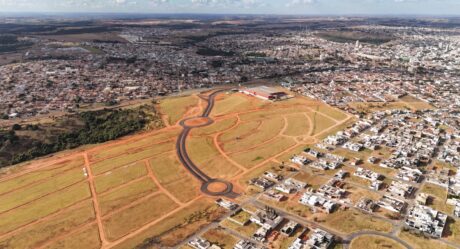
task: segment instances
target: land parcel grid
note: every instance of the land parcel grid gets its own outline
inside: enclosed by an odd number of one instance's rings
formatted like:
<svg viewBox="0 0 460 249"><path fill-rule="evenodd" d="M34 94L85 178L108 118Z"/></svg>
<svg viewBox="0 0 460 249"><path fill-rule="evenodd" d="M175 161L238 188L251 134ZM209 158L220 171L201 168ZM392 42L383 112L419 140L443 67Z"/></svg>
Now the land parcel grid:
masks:
<svg viewBox="0 0 460 249"><path fill-rule="evenodd" d="M303 97L299 97L277 102L266 101L240 93L224 94L216 101L214 109L211 114L212 118L225 121L231 119L237 118L237 122L232 127L223 123L222 129L214 129L216 133L210 133L214 130L209 129L206 135L214 138L214 144L225 158L247 170L257 166L261 166L265 162L280 156L301 145L307 145L317 141L313 136L322 133L326 133L351 118L348 115L323 103ZM198 129L200 130L207 129L208 127ZM194 135L200 134L194 131Z"/></svg>
<svg viewBox="0 0 460 249"><path fill-rule="evenodd" d="M199 191L201 183L193 177L179 161L176 152L176 139L181 130L177 123L185 118L201 115L205 101L196 95L164 99L160 102L162 114L171 121L170 126L160 130L131 136L54 158L43 159L26 165L23 169L14 167L8 171L0 172L0 247L11 248L99 248L103 245L110 248L131 248L144 245L163 247L170 247L221 216L224 211ZM246 186L246 180L264 169L278 167L277 158L283 157L315 141L315 132L327 133L343 124L349 117L322 103L301 97L279 102L265 101L239 93L229 94L223 93L218 96L210 117L215 122L209 126L193 129L188 138L186 145L191 158L201 170L212 177L221 178ZM212 239L233 242L234 238L225 236L217 231L206 234ZM321 118L314 119L315 114Z"/></svg>

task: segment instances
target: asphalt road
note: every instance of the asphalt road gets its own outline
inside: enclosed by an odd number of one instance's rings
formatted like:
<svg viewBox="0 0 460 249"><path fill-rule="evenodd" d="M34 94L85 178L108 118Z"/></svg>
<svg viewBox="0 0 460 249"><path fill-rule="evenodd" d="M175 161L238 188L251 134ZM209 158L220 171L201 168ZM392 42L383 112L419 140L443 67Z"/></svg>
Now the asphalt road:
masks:
<svg viewBox="0 0 460 249"><path fill-rule="evenodd" d="M176 143L176 151L180 161L187 170L197 179L202 183L201 190L203 193L212 196L222 196L230 198L235 198L239 195L233 192L233 186L231 183L221 179L215 179L207 175L192 161L187 152L186 144L186 140L191 130L196 127L191 127L186 125L185 121L189 119L185 119L180 122L180 124L183 128L182 132L180 133ZM201 116L195 118L207 118L210 120L206 124L198 126L197 127L201 127L212 124L213 120L209 118L209 116L215 104L215 97L219 94L228 90L218 90L209 95L207 100L208 104ZM218 183L223 184L227 187L224 190L216 192L209 190L209 186L214 183Z"/></svg>
<svg viewBox="0 0 460 249"><path fill-rule="evenodd" d="M393 240L404 246L405 248L409 249L413 249L413 247L411 246L406 242L400 239L399 237L386 233L374 231L361 231L352 234L346 237L345 246L346 244L345 248L348 248L348 246L351 242L352 240L362 236L378 236L385 237L389 239Z"/></svg>

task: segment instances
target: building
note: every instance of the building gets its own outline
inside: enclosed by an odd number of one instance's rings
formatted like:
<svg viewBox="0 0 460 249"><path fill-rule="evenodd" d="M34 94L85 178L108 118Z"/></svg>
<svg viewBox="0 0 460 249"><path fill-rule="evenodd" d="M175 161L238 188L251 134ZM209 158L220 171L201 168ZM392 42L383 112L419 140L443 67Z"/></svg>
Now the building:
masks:
<svg viewBox="0 0 460 249"><path fill-rule="evenodd" d="M276 184L272 181L262 177L258 177L258 178L251 179L249 182L250 184L260 188L263 190L266 190Z"/></svg>
<svg viewBox="0 0 460 249"><path fill-rule="evenodd" d="M409 184L397 181L392 181L392 182L387 190L391 195L396 196L402 197L402 198L411 196L414 193L415 189L414 187Z"/></svg>
<svg viewBox="0 0 460 249"><path fill-rule="evenodd" d="M270 190L268 191L263 193L263 197L267 198L268 199L274 201L279 202L286 198L284 195L274 190Z"/></svg>
<svg viewBox="0 0 460 249"><path fill-rule="evenodd" d="M295 231L298 228L299 224L293 221L289 221L280 229L281 233L286 236L291 236Z"/></svg>
<svg viewBox="0 0 460 249"><path fill-rule="evenodd" d="M279 92L276 88L264 86L257 86L259 87L246 88L242 89L241 92L248 95L254 96L261 99L266 100L271 100L273 101L278 100L287 99L288 97L287 93L280 91Z"/></svg>
<svg viewBox="0 0 460 249"><path fill-rule="evenodd" d="M310 163L312 161L307 158L303 156L294 155L291 159L291 163L292 162L299 165L300 166L304 166Z"/></svg>
<svg viewBox="0 0 460 249"><path fill-rule="evenodd" d="M275 228L283 221L283 217L279 216L274 210L270 208L266 208L266 210L258 210L251 216L250 221L261 226L262 227L266 228L266 230L270 231L270 230Z"/></svg>
<svg viewBox="0 0 460 249"><path fill-rule="evenodd" d="M262 249L264 248L260 247L253 243L249 241L245 240L241 240L237 242L233 248L234 249Z"/></svg>
<svg viewBox="0 0 460 249"><path fill-rule="evenodd" d="M288 179L287 179L283 182L279 184L275 187L275 189L281 192L288 194L292 194L297 192L305 188L307 184L298 180L292 179L294 178L290 178Z"/></svg>
<svg viewBox="0 0 460 249"><path fill-rule="evenodd" d="M306 243L309 247L309 248L320 249L329 249L334 241L334 236L331 234L323 230L319 229L315 229L313 234L310 237Z"/></svg>
<svg viewBox="0 0 460 249"><path fill-rule="evenodd" d="M405 202L390 196L385 195L378 201L377 205L390 211L398 213L403 213L407 205L407 203Z"/></svg>
<svg viewBox="0 0 460 249"><path fill-rule="evenodd" d="M442 236L446 223L448 216L438 211L426 206L420 205L414 205L409 211L407 217L405 221L406 225L412 228L416 229L425 233L435 238L439 238Z"/></svg>
<svg viewBox="0 0 460 249"><path fill-rule="evenodd" d="M199 249L220 249L220 247L216 245L213 245L208 241L199 237L199 238L194 239L190 241L189 241L188 245L192 247L192 248Z"/></svg>
<svg viewBox="0 0 460 249"><path fill-rule="evenodd" d="M332 213L338 205L336 203L326 198L314 193L309 192L305 192L300 199L299 202L300 203L304 205L309 206L315 209L319 208L321 210L327 213Z"/></svg>
<svg viewBox="0 0 460 249"><path fill-rule="evenodd" d="M424 193L419 193L416 197L415 201L420 205L426 205L428 200L431 197L428 194Z"/></svg>
<svg viewBox="0 0 460 249"><path fill-rule="evenodd" d="M377 207L377 206L373 200L367 198L363 198L359 200L359 201L356 205L356 207L364 211L373 213Z"/></svg>
<svg viewBox="0 0 460 249"><path fill-rule="evenodd" d="M380 180L382 177L382 175L375 172L373 172L373 171L358 167L356 171L352 174L358 177L372 181Z"/></svg>
<svg viewBox="0 0 460 249"><path fill-rule="evenodd" d="M237 204L230 201L219 198L219 199L216 200L216 204L220 206L229 210L234 210L238 208L238 205Z"/></svg>

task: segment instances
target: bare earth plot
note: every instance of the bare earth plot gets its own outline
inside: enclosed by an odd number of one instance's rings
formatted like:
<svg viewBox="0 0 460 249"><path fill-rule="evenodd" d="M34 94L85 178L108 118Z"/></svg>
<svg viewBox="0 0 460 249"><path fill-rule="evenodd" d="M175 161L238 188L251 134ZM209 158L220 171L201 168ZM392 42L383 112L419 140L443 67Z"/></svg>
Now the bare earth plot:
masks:
<svg viewBox="0 0 460 249"><path fill-rule="evenodd" d="M162 99L159 106L167 123L164 129L136 135L99 145L60 157L39 160L21 168L12 168L0 173L0 248L133 248L140 244L149 247L172 247L198 230L221 217L224 211L213 203L214 199L200 192L201 183L181 163L176 152L176 144L181 128L178 123L183 119L201 115L206 106L208 94ZM186 147L190 157L204 173L214 178L221 178L234 184L234 190L243 196L248 187L247 180L269 169L287 176L286 169L279 168L281 158L288 158L292 153L316 142L321 135L329 134L351 120L350 116L319 102L300 97L280 102L264 101L238 93L229 94L222 92L217 96L209 117L214 122L208 126L192 129L186 141ZM204 236L229 248L237 239L221 230L215 229L207 232ZM387 230L386 224L380 229Z"/></svg>

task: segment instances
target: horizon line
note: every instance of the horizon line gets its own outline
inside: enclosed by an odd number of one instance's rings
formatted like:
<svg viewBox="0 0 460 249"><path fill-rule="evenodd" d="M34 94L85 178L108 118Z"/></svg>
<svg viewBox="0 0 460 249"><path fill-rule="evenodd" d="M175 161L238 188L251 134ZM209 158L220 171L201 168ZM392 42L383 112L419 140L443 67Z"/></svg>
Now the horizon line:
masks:
<svg viewBox="0 0 460 249"><path fill-rule="evenodd" d="M286 16L311 17L441 17L460 18L460 14L433 14L423 13L413 14L415 13L407 14L396 14L386 13L378 14L354 13L341 14L337 13L313 14L299 14L277 13L245 13L231 12L227 13L187 12L114 12L110 11L106 12L94 11L84 11L80 12L78 11L74 12L68 11L0 11L0 17L2 14L11 15L18 15L25 14L32 15L30 14L39 15L130 15L134 16L139 15L192 15L215 16L223 16L227 15L240 16L277 16L281 17Z"/></svg>

